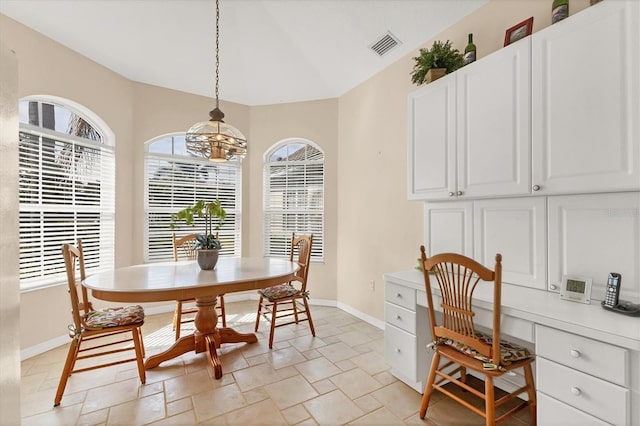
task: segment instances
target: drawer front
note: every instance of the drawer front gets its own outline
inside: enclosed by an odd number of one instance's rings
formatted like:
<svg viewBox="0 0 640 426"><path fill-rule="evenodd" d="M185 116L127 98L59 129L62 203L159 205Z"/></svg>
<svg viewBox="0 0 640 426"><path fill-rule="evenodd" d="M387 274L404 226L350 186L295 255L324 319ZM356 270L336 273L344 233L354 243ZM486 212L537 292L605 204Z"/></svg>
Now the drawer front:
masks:
<svg viewBox="0 0 640 426"><path fill-rule="evenodd" d="M561 402L542 393L537 392L537 424L540 426L605 426L609 424Z"/></svg>
<svg viewBox="0 0 640 426"><path fill-rule="evenodd" d="M385 302L385 321L387 324L391 324L399 328L415 335L416 333L416 312L407 309L388 302Z"/></svg>
<svg viewBox="0 0 640 426"><path fill-rule="evenodd" d="M415 311L416 301L416 290L406 287L391 283L385 283L385 300L392 303L409 309Z"/></svg>
<svg viewBox="0 0 640 426"><path fill-rule="evenodd" d="M612 424L625 425L629 423L630 393L629 389L616 385L545 359L538 356L536 360L537 368L537 389L542 392L569 405Z"/></svg>
<svg viewBox="0 0 640 426"><path fill-rule="evenodd" d="M385 361L391 366L393 370L401 374L414 381L419 380L416 378L417 372L416 355L417 337L391 325L386 323L385 328Z"/></svg>
<svg viewBox="0 0 640 426"><path fill-rule="evenodd" d="M628 350L602 342L555 329L536 325L536 353L540 356L557 362L597 377L628 387L629 373Z"/></svg>

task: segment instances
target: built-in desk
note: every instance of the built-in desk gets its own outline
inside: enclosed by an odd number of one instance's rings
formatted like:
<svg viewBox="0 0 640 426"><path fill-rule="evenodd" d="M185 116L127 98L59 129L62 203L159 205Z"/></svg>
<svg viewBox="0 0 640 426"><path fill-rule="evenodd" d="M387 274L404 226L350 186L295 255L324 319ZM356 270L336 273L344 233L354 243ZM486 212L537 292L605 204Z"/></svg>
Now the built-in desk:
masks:
<svg viewBox="0 0 640 426"><path fill-rule="evenodd" d="M640 317L630 317L603 310L595 300L589 305L561 300L559 294L503 283L501 334L530 344L538 356L535 365L538 393L538 424L604 424L640 425ZM422 273L416 269L385 274L385 355L394 375L418 391L423 391L432 352L424 346L431 341L426 310L426 295ZM473 294L477 325L491 327L493 293L490 286L479 286ZM520 382L519 377L505 377L506 381L496 384L505 388L515 388ZM439 305L439 289L433 288L434 304Z"/></svg>

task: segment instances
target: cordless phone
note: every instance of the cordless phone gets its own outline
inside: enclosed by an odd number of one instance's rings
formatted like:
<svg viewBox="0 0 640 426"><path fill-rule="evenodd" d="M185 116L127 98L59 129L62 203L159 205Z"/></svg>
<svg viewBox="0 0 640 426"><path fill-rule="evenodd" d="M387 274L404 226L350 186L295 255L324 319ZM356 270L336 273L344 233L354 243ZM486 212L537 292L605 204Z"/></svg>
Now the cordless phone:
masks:
<svg viewBox="0 0 640 426"><path fill-rule="evenodd" d="M607 286L606 284L604 299L601 304L603 308L619 313L631 316L640 316L640 305L625 301L619 300L620 287L621 283L621 274L612 272L608 274Z"/></svg>
<svg viewBox="0 0 640 426"><path fill-rule="evenodd" d="M603 305L609 307L613 307L618 305L620 288L621 280L621 275L618 273L611 272L613 273L609 273L608 277Z"/></svg>

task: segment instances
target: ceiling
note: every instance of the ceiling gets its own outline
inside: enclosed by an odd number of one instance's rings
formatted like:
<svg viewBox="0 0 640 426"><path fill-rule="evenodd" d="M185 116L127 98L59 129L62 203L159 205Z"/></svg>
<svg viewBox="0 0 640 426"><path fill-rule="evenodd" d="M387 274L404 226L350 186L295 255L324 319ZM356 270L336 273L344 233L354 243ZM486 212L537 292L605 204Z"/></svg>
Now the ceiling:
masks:
<svg viewBox="0 0 640 426"><path fill-rule="evenodd" d="M490 0L220 0L220 99L248 105L262 105L338 97L420 46L426 41ZM131 80L201 95L213 97L215 86L215 0L0 0L0 12ZM389 30L401 43L381 57L368 48Z"/></svg>

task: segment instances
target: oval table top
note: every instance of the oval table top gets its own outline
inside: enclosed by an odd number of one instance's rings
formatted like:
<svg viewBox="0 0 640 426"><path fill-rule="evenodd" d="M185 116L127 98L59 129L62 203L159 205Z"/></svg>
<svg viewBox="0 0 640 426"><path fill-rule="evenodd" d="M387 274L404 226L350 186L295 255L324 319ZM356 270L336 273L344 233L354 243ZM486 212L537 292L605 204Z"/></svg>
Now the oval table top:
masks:
<svg viewBox="0 0 640 426"><path fill-rule="evenodd" d="M256 257L242 258L220 257L214 270L208 271L201 270L196 261L188 261L153 263L130 266L97 273L86 278L83 285L91 291L93 296L99 299L117 302L148 302L190 299L200 297L264 288L290 281L299 267L297 263L282 259Z"/></svg>

